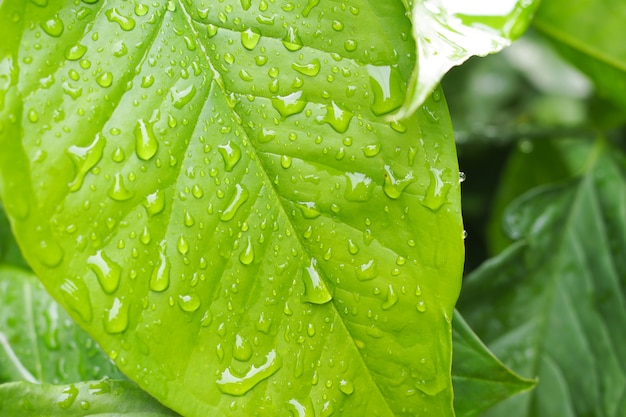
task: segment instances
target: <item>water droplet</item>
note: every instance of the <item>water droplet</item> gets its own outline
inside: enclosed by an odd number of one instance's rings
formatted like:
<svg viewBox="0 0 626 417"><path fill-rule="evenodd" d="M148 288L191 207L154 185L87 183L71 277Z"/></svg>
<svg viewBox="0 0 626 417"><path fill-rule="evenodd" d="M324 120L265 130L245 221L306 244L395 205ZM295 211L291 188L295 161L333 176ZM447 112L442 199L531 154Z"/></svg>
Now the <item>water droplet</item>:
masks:
<svg viewBox="0 0 626 417"><path fill-rule="evenodd" d="M241 5L244 10L246 10L250 9L252 2L251 0L240 0Z"/></svg>
<svg viewBox="0 0 626 417"><path fill-rule="evenodd" d="M225 169L228 172L232 171L235 165L240 161L242 153L240 147L235 143L229 140L226 144L218 146L218 150L222 157L224 161Z"/></svg>
<svg viewBox="0 0 626 417"><path fill-rule="evenodd" d="M255 258L254 250L251 239L248 235L246 246L242 252L240 253L239 258L240 262L245 265L251 265L253 262Z"/></svg>
<svg viewBox="0 0 626 417"><path fill-rule="evenodd" d="M262 143L266 143L271 141L276 138L276 131L268 129L267 130L264 126L258 133L257 135L257 139Z"/></svg>
<svg viewBox="0 0 626 417"><path fill-rule="evenodd" d="M110 294L114 293L117 289L119 287L122 269L120 265L112 260L101 250L100 250L94 255L87 258L87 264L91 270L95 273L102 288L105 293Z"/></svg>
<svg viewBox="0 0 626 417"><path fill-rule="evenodd" d="M261 38L261 34L259 33L258 29L254 28L249 28L242 32L241 33L241 42L244 47L249 50L253 50L256 46Z"/></svg>
<svg viewBox="0 0 626 417"><path fill-rule="evenodd" d="M181 310L190 313L194 312L200 307L201 301L198 295L194 293L183 295L179 295L178 300L178 304Z"/></svg>
<svg viewBox="0 0 626 417"><path fill-rule="evenodd" d="M342 379L339 383L339 390L343 393L347 395L351 395L354 391L354 386L352 382L347 380Z"/></svg>
<svg viewBox="0 0 626 417"><path fill-rule="evenodd" d="M463 172L459 172L459 182L462 183L466 180L466 174Z"/></svg>
<svg viewBox="0 0 626 417"><path fill-rule="evenodd" d="M281 166L286 169L290 168L292 164L292 157L288 155L282 155L281 158Z"/></svg>
<svg viewBox="0 0 626 417"><path fill-rule="evenodd" d="M161 190L157 190L154 192L146 196L143 204L146 210L147 214L151 217L156 215L160 213L164 210L165 204L165 193Z"/></svg>
<svg viewBox="0 0 626 417"><path fill-rule="evenodd" d="M154 84L155 79L153 75L149 74L150 75L144 75L142 78L140 86L143 88L148 88Z"/></svg>
<svg viewBox="0 0 626 417"><path fill-rule="evenodd" d="M387 310L394 306L399 300L398 296L395 290L391 284L389 284L385 300L381 305L382 310Z"/></svg>
<svg viewBox="0 0 626 417"><path fill-rule="evenodd" d="M111 187L108 192L109 197L117 201L125 201L131 199L134 195L134 193L126 188L124 182L122 173L115 174L113 183Z"/></svg>
<svg viewBox="0 0 626 417"><path fill-rule="evenodd" d="M306 75L312 77L316 76L319 72L321 67L320 62L316 57L312 62L306 64L302 64L292 63L292 68L301 74Z"/></svg>
<svg viewBox="0 0 626 417"><path fill-rule="evenodd" d="M251 357L253 352L251 344L245 339L241 335L237 334L235 337L235 343L233 347L233 356L236 360L241 361L248 361Z"/></svg>
<svg viewBox="0 0 626 417"><path fill-rule="evenodd" d="M417 311L422 312L426 312L427 308L425 302L422 300L420 300L416 305L416 307Z"/></svg>
<svg viewBox="0 0 626 417"><path fill-rule="evenodd" d="M105 14L109 22L116 23L119 25L122 30L126 31L130 31L134 28L136 23L134 19L130 17L126 17L118 12L117 8L113 8L106 11Z"/></svg>
<svg viewBox="0 0 626 417"><path fill-rule="evenodd" d="M184 214L184 222L185 226L190 227L194 225L195 223L195 221L193 217L189 211L185 209Z"/></svg>
<svg viewBox="0 0 626 417"><path fill-rule="evenodd" d="M125 154L124 150L120 147L117 147L112 154L111 157L114 162L119 163L123 162L125 159Z"/></svg>
<svg viewBox="0 0 626 417"><path fill-rule="evenodd" d="M293 52L302 49L303 45L302 41L298 33L298 29L292 26L287 29L287 33L282 41L283 44L286 49Z"/></svg>
<svg viewBox="0 0 626 417"><path fill-rule="evenodd" d="M50 268L53 268L59 265L63 259L64 255L64 251L59 244L52 240L41 240L36 248L36 255L40 262L44 265Z"/></svg>
<svg viewBox="0 0 626 417"><path fill-rule="evenodd" d="M65 51L65 55L66 59L74 61L78 60L83 57L87 50L87 47L84 46L80 44L77 44L70 47Z"/></svg>
<svg viewBox="0 0 626 417"><path fill-rule="evenodd" d="M289 414L293 417L316 417L311 400L312 399L308 399L305 404L295 399L290 399L287 404L287 408L290 410Z"/></svg>
<svg viewBox="0 0 626 417"><path fill-rule="evenodd" d="M414 177L412 172L410 171L402 178L400 178L394 173L389 165L385 165L384 170L385 172L384 177L384 181L383 190L388 197L392 199L398 199L401 195L405 188L411 183L415 181Z"/></svg>
<svg viewBox="0 0 626 417"><path fill-rule="evenodd" d="M262 381L268 378L279 370L282 365L282 360L275 350L272 350L266 355L265 362L258 367L254 366L243 376L238 376L227 367L221 374L220 379L216 382L221 392L230 395L241 396L247 393Z"/></svg>
<svg viewBox="0 0 626 417"><path fill-rule="evenodd" d="M56 15L55 16L41 23L41 27L44 31L46 33L50 36L55 37L60 37L64 30L64 25L62 20Z"/></svg>
<svg viewBox="0 0 626 417"><path fill-rule="evenodd" d="M380 143L377 143L368 145L362 147L362 149L364 156L369 157L373 157L377 155L381 150L381 145Z"/></svg>
<svg viewBox="0 0 626 417"><path fill-rule="evenodd" d="M191 191L193 196L198 199L202 198L204 194L203 190L202 189L199 184L194 184Z"/></svg>
<svg viewBox="0 0 626 417"><path fill-rule="evenodd" d="M145 15L148 13L149 9L150 8L146 5L142 3L139 3L135 5L134 12L136 15L140 17Z"/></svg>
<svg viewBox="0 0 626 417"><path fill-rule="evenodd" d="M344 25L341 21L335 20L332 23L332 28L336 31L341 31L344 29Z"/></svg>
<svg viewBox="0 0 626 417"><path fill-rule="evenodd" d="M178 240L177 243L177 248L179 252L183 255L186 255L189 251L190 247L188 242L185 237L181 235Z"/></svg>
<svg viewBox="0 0 626 417"><path fill-rule="evenodd" d="M357 41L355 40L349 39L344 42L344 46L345 50L349 52L353 52L357 49L358 45Z"/></svg>
<svg viewBox="0 0 626 417"><path fill-rule="evenodd" d="M371 259L366 263L362 264L355 267L356 271L356 275L358 280L363 281L370 280L376 278L377 274L377 269L375 261Z"/></svg>
<svg viewBox="0 0 626 417"><path fill-rule="evenodd" d="M127 330L129 318L129 304L124 302L124 297L116 297L113 302L110 308L105 310L104 329L110 334L119 334Z"/></svg>
<svg viewBox="0 0 626 417"><path fill-rule="evenodd" d="M316 116L316 122L320 124L327 123L336 131L339 133L344 133L348 128L353 115L352 113L348 111L341 108L335 101L331 101L331 103L325 106L326 114L323 116Z"/></svg>
<svg viewBox="0 0 626 417"><path fill-rule="evenodd" d="M78 276L70 278L66 278L60 287L62 297L71 310L77 313L85 323L90 323L92 319L92 307L89 292L82 278Z"/></svg>
<svg viewBox="0 0 626 417"><path fill-rule="evenodd" d="M136 153L139 158L146 161L151 159L157 152L159 145L154 134L153 127L153 122L148 122L143 119L139 119L134 131L136 142Z"/></svg>
<svg viewBox="0 0 626 417"><path fill-rule="evenodd" d="M181 90L175 89L177 88L172 88L170 91L174 108L181 109L185 106L192 100L196 93L196 86L192 84L187 87Z"/></svg>
<svg viewBox="0 0 626 417"><path fill-rule="evenodd" d="M93 142L86 147L72 146L67 151L75 166L76 172L74 180L69 185L70 191L76 191L81 188L86 175L101 159L103 155L103 151L106 144L106 139L98 133Z"/></svg>
<svg viewBox="0 0 626 417"><path fill-rule="evenodd" d="M348 239L348 249L350 254L354 255L358 253L359 252L359 248L356 244L352 239Z"/></svg>
<svg viewBox="0 0 626 417"><path fill-rule="evenodd" d="M303 301L315 304L324 304L328 302L332 299L332 295L324 281L317 267L317 261L313 258L308 266L303 269L302 276L305 288L303 296Z"/></svg>
<svg viewBox="0 0 626 417"><path fill-rule="evenodd" d="M272 104L275 109L280 113L282 118L284 119L292 115L297 114L303 111L307 104L305 100L301 99L302 95L302 91L297 91L285 96L278 96L272 99Z"/></svg>
<svg viewBox="0 0 626 417"><path fill-rule="evenodd" d="M346 173L347 185L344 197L349 201L358 202L368 201L371 197L375 186L373 180L362 173L351 173Z"/></svg>
<svg viewBox="0 0 626 417"><path fill-rule="evenodd" d="M228 205L219 216L221 221L229 221L233 219L236 214L237 210L246 202L249 197L249 192L246 188L239 184L235 185L236 190L231 200Z"/></svg>
<svg viewBox="0 0 626 417"><path fill-rule="evenodd" d="M57 398L57 404L62 410L66 410L70 408L74 403L79 393L79 389L74 386L76 385L71 384L63 389L61 393Z"/></svg>
<svg viewBox="0 0 626 417"><path fill-rule="evenodd" d="M391 112L401 107L404 101L403 82L400 74L396 67L388 66L380 66L368 65L366 66L370 79L370 85L373 92L374 100L371 106L371 110L375 115L380 116Z"/></svg>
<svg viewBox="0 0 626 417"><path fill-rule="evenodd" d="M305 219L314 219L320 216L322 214L321 213L317 208L314 202L300 202L296 203L296 205L300 210L302 214Z"/></svg>
<svg viewBox="0 0 626 417"><path fill-rule="evenodd" d="M151 290L157 292L161 292L165 290L169 287L170 277L170 270L171 266L168 258L165 253L165 249L162 243L159 253L159 263L155 267L152 272L149 286Z"/></svg>
<svg viewBox="0 0 626 417"><path fill-rule="evenodd" d="M445 170L441 170L431 167L430 170L430 182L423 200L421 204L434 211L439 210L447 201L447 195L451 187L451 184L443 181L442 176Z"/></svg>
<svg viewBox="0 0 626 417"><path fill-rule="evenodd" d="M96 81L100 87L105 88L107 88L111 86L113 82L113 75L112 73L107 71L103 73L96 77Z"/></svg>
<svg viewBox="0 0 626 417"><path fill-rule="evenodd" d="M320 0L308 0L306 7L304 8L302 13L304 17L308 17L313 8L320 4Z"/></svg>

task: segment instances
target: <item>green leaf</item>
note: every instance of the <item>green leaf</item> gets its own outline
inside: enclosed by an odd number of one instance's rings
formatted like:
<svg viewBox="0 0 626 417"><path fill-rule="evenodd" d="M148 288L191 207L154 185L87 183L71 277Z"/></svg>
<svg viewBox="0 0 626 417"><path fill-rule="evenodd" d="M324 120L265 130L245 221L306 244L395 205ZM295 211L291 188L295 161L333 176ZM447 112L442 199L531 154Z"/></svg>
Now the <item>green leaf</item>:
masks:
<svg viewBox="0 0 626 417"><path fill-rule="evenodd" d="M413 23L413 36L416 41L417 59L405 101L401 109L397 112L396 117L403 118L415 112L432 92L448 70L463 63L472 56L483 56L500 51L523 33L528 27L539 0L484 0L469 2L462 0L453 1L433 0L402 0Z"/></svg>
<svg viewBox="0 0 626 417"><path fill-rule="evenodd" d="M626 45L622 42L615 42L622 36L626 4L620 0L614 0L599 2L591 0L543 0L537 12L533 25L554 43L563 55L593 80L600 94L611 99L623 108L626 108Z"/></svg>
<svg viewBox="0 0 626 417"><path fill-rule="evenodd" d="M410 416L421 413L452 416L451 355L451 319L460 284L463 255L458 173L450 123L442 94L435 94L415 117L391 124L384 117L399 107L414 63L411 27L400 3L355 1L345 8L335 4L252 2L243 1L89 2L70 7L50 2L46 7L15 0L2 2L0 12L5 84L0 141L0 192L24 255L50 292L97 341L125 373L156 398L185 416L244 416L290 410L297 414Z"/></svg>
<svg viewBox="0 0 626 417"><path fill-rule="evenodd" d="M0 264L9 264L28 269L28 266L21 254L11 230L10 225L3 206L0 200Z"/></svg>
<svg viewBox="0 0 626 417"><path fill-rule="evenodd" d="M474 333L458 311L456 311L453 323L453 342L454 350L452 371L455 397L455 411L457 417L469 417L478 415L482 412L495 404L521 392L528 391L536 385L536 381L522 378L513 372L495 357Z"/></svg>
<svg viewBox="0 0 626 417"><path fill-rule="evenodd" d="M111 376L118 378L122 376L109 359L86 333L75 324L71 320L62 308L48 295L39 281L33 274L14 267L0 265L0 382L25 380L31 382L68 383Z"/></svg>
<svg viewBox="0 0 626 417"><path fill-rule="evenodd" d="M579 165L586 168L581 178L565 185L538 188L530 191L515 201L504 215L509 236L519 240L467 278L459 309L479 335L502 361L524 375L537 376L540 381L536 389L499 405L485 415L502 416L615 416L623 413L626 384L626 334L622 331L626 326L625 282L626 266L623 250L626 244L626 199L626 176L624 154L599 141L593 149L587 148L586 159L579 159Z"/></svg>
<svg viewBox="0 0 626 417"><path fill-rule="evenodd" d="M87 417L91 416L106 417L122 416L127 417L174 417L179 415L160 404L153 398L137 387L134 382L104 379L96 381L83 382L65 385L35 384L23 381L0 385L0 412L3 417L38 417L42 416L77 417Z"/></svg>

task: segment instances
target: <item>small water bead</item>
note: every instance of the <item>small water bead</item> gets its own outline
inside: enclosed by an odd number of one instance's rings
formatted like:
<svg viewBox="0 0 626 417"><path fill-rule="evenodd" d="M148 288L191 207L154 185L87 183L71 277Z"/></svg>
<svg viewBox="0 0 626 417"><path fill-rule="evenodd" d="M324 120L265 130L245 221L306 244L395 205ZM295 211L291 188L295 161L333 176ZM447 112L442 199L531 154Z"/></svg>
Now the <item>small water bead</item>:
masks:
<svg viewBox="0 0 626 417"><path fill-rule="evenodd" d="M73 61L79 60L79 59L83 57L87 50L87 47L84 46L80 44L77 44L70 47L65 51L65 55L66 59Z"/></svg>
<svg viewBox="0 0 626 417"><path fill-rule="evenodd" d="M66 278L60 286L61 295L67 306L79 315L85 323L90 323L93 316L89 290L80 276L74 276L76 277Z"/></svg>
<svg viewBox="0 0 626 417"><path fill-rule="evenodd" d="M122 15L115 7L104 12L109 22L117 23L121 29L125 31L129 31L133 30L136 24L135 20L133 18Z"/></svg>
<svg viewBox="0 0 626 417"><path fill-rule="evenodd" d="M258 133L257 136L258 141L262 143L266 143L271 141L276 138L276 131L263 127Z"/></svg>
<svg viewBox="0 0 626 417"><path fill-rule="evenodd" d="M359 252L359 248L356 244L352 239L348 239L348 249L350 254L354 255L358 253Z"/></svg>
<svg viewBox="0 0 626 417"><path fill-rule="evenodd" d="M332 300L332 294L324 281L317 266L317 260L313 258L308 266L303 269L302 276L305 288L303 296L303 301L315 304L324 304Z"/></svg>
<svg viewBox="0 0 626 417"><path fill-rule="evenodd" d="M275 350L271 350L266 356L264 363L259 366L253 366L245 375L239 376L228 368L221 373L220 378L217 382L218 387L221 392L226 394L238 396L243 396L262 381L268 378L279 370L282 365L282 360Z"/></svg>
<svg viewBox="0 0 626 417"><path fill-rule="evenodd" d="M135 5L134 12L138 17L139 17L143 16L147 14L149 10L149 7L146 5L142 3L138 3Z"/></svg>
<svg viewBox="0 0 626 417"><path fill-rule="evenodd" d="M398 69L394 66L381 66L367 65L367 69L369 77L370 85L372 89L374 98L371 108L372 112L378 116L390 113L395 110L401 107L404 101L403 79Z"/></svg>
<svg viewBox="0 0 626 417"><path fill-rule="evenodd" d="M63 33L64 29L64 25L62 20L56 14L54 17L47 20L41 23L41 27L47 35L54 37L60 37Z"/></svg>
<svg viewBox="0 0 626 417"><path fill-rule="evenodd" d="M182 89L174 87L170 90L170 94L172 99L173 106L178 109L183 109L195 96L197 91L196 86L192 84Z"/></svg>
<svg viewBox="0 0 626 417"><path fill-rule="evenodd" d="M344 25L341 21L335 20L332 23L332 28L336 31L341 31L344 29Z"/></svg>
<svg viewBox="0 0 626 417"><path fill-rule="evenodd" d="M149 216L152 217L160 213L164 210L165 206L165 193L161 190L156 190L156 191L146 196L143 204Z"/></svg>
<svg viewBox="0 0 626 417"><path fill-rule="evenodd" d="M416 304L416 307L417 311L422 312L426 312L427 308L425 302L422 300Z"/></svg>
<svg viewBox="0 0 626 417"><path fill-rule="evenodd" d="M357 49L358 45L357 41L355 40L349 39L344 42L344 46L345 50L349 52L353 52Z"/></svg>
<svg viewBox="0 0 626 417"><path fill-rule="evenodd" d="M100 87L105 88L107 88L111 86L113 82L113 74L110 72L105 72L96 77L96 81Z"/></svg>
<svg viewBox="0 0 626 417"><path fill-rule="evenodd" d="M70 147L67 151L75 166L76 170L76 175L73 181L69 185L70 191L76 191L81 188L86 174L93 168L94 168L101 159L103 155L103 151L106 144L106 139L98 132L93 142L85 147L81 147L74 145Z"/></svg>
<svg viewBox="0 0 626 417"><path fill-rule="evenodd" d="M302 214L305 219L314 219L320 216L321 214L320 210L319 210L314 202L299 202L295 204L300 210Z"/></svg>
<svg viewBox="0 0 626 417"><path fill-rule="evenodd" d="M354 386L352 382L347 380L342 379L339 383L339 390L343 393L347 395L351 395L354 391Z"/></svg>
<svg viewBox="0 0 626 417"><path fill-rule="evenodd" d="M237 212L240 207L246 202L249 197L249 192L246 188L239 184L235 184L236 189L231 200L228 205L220 215L220 220L225 221L229 221L233 219Z"/></svg>
<svg viewBox="0 0 626 417"><path fill-rule="evenodd" d="M143 88L147 88L153 85L155 80L154 76L150 74L148 75L146 75L142 76L141 84L139 85Z"/></svg>
<svg viewBox="0 0 626 417"><path fill-rule="evenodd" d="M242 32L241 33L241 42L244 47L249 50L253 50L257 45L261 39L261 35L257 28L249 28Z"/></svg>
<svg viewBox="0 0 626 417"><path fill-rule="evenodd" d="M218 150L222 157L224 162L225 170L230 173L240 160L242 155L240 147L235 143L229 140L226 144L218 146Z"/></svg>
<svg viewBox="0 0 626 417"><path fill-rule="evenodd" d="M249 10L252 4L252 0L240 0L241 5L244 10Z"/></svg>
<svg viewBox="0 0 626 417"><path fill-rule="evenodd" d="M185 312L192 313L196 311L200 307L201 303L200 297L194 293L182 295L178 295L178 304L180 309Z"/></svg>
<svg viewBox="0 0 626 417"><path fill-rule="evenodd" d="M376 278L378 276L376 262L372 259L366 263L359 265L355 267L357 279L361 281L365 281L370 280Z"/></svg>
<svg viewBox="0 0 626 417"><path fill-rule="evenodd" d="M55 268L61 263L63 259L65 254L62 248L56 241L49 239L40 240L36 246L35 251L37 258L41 263L47 267L51 268Z"/></svg>
<svg viewBox="0 0 626 417"><path fill-rule="evenodd" d="M438 211L447 201L447 196L451 186L450 182L444 182L443 177L444 171L433 167L430 167L430 182L423 200L420 202L425 206L433 211Z"/></svg>
<svg viewBox="0 0 626 417"><path fill-rule="evenodd" d="M385 300L381 305L382 310L387 310L394 306L399 300L399 298L395 290L391 284L389 284Z"/></svg>
<svg viewBox="0 0 626 417"><path fill-rule="evenodd" d="M400 177L395 173L394 173L389 165L385 165L384 170L384 180L383 191L389 198L394 199L398 199L401 195L405 188L410 184L415 181L415 179L412 172L410 170L404 177Z"/></svg>
<svg viewBox="0 0 626 417"><path fill-rule="evenodd" d="M374 181L369 177L362 173L351 173L346 173L347 185L344 196L349 201L359 202L368 201L371 197L375 187Z"/></svg>
<svg viewBox="0 0 626 417"><path fill-rule="evenodd" d="M136 153L139 159L146 161L151 159L157 153L159 145L154 133L153 128L154 122L145 121L144 119L139 119L134 131L136 142Z"/></svg>
<svg viewBox="0 0 626 417"><path fill-rule="evenodd" d="M165 250L162 244L159 254L159 263L155 267L152 272L149 286L152 291L159 292L165 291L169 287L170 277L170 273L171 265L169 260L165 253Z"/></svg>
<svg viewBox="0 0 626 417"><path fill-rule="evenodd" d="M466 180L466 174L463 172L459 172L459 182L462 183Z"/></svg>
<svg viewBox="0 0 626 417"><path fill-rule="evenodd" d="M285 96L279 96L272 98L271 102L273 107L278 111L283 119L285 119L290 116L297 114L303 111L306 106L306 100L302 98L303 91L297 91Z"/></svg>
<svg viewBox="0 0 626 417"><path fill-rule="evenodd" d="M104 327L105 331L110 334L117 334L125 332L128 328L129 316L129 303L125 303L124 297L116 297L113 302L110 308L105 310Z"/></svg>
<svg viewBox="0 0 626 417"><path fill-rule="evenodd" d="M214 37L217 33L218 32L218 28L216 25L212 24L208 24L207 27L207 34L209 38L210 38Z"/></svg>
<svg viewBox="0 0 626 417"><path fill-rule="evenodd" d="M244 265L251 265L254 261L255 257L253 244L252 243L252 239L248 236L244 250L240 253L239 258L240 262Z"/></svg>
<svg viewBox="0 0 626 417"><path fill-rule="evenodd" d="M120 147L117 147L113 152L111 156L112 160L117 163L120 163L124 161L125 159L125 154L124 150Z"/></svg>
<svg viewBox="0 0 626 417"><path fill-rule="evenodd" d="M347 131L351 120L354 115L350 112L341 108L335 101L331 101L331 103L325 106L326 112L324 116L316 116L316 122L320 124L326 123L330 125L333 129L339 133L343 133Z"/></svg>
<svg viewBox="0 0 626 417"><path fill-rule="evenodd" d="M183 255L185 255L188 253L190 248L187 240L185 237L181 235L178 240L177 243L177 248L179 252Z"/></svg>
<svg viewBox="0 0 626 417"><path fill-rule="evenodd" d="M70 408L74 403L79 393L79 391L73 383L63 389L61 393L56 400L58 407L62 410L66 410Z"/></svg>
<svg viewBox="0 0 626 417"><path fill-rule="evenodd" d="M234 358L239 361L247 361L251 358L253 353L251 344L238 333L235 337L235 342L232 353Z"/></svg>
<svg viewBox="0 0 626 417"><path fill-rule="evenodd" d="M190 227L194 225L195 224L195 220L191 213L186 209L185 208L184 215L184 223L186 227Z"/></svg>
<svg viewBox="0 0 626 417"><path fill-rule="evenodd" d="M108 196L112 199L120 202L129 200L134 196L134 192L127 189L124 183L123 174L121 173L115 173L114 180L112 185L108 191Z"/></svg>
<svg viewBox="0 0 626 417"><path fill-rule="evenodd" d="M286 49L293 52L302 49L303 45L302 41L298 33L298 29L292 26L290 26L287 30L286 34L282 41L283 44Z"/></svg>
<svg viewBox="0 0 626 417"><path fill-rule="evenodd" d="M202 198L204 194L204 193L200 185L198 184L194 184L192 187L191 192L194 197L198 199Z"/></svg>
<svg viewBox="0 0 626 417"><path fill-rule="evenodd" d="M307 76L312 77L316 76L320 71L321 65L319 60L316 58L309 63L305 64L292 63L292 68L296 71L302 74Z"/></svg>
<svg viewBox="0 0 626 417"><path fill-rule="evenodd" d="M122 267L117 263L111 259L101 250L100 250L94 255L87 258L87 264L92 271L96 274L99 283L104 292L108 294L114 293L118 288L120 283Z"/></svg>
<svg viewBox="0 0 626 417"><path fill-rule="evenodd" d="M268 57L264 55L259 55L255 57L255 62L257 66L262 66L266 64L268 60Z"/></svg>
<svg viewBox="0 0 626 417"><path fill-rule="evenodd" d="M282 155L281 158L281 167L287 169L291 167L292 163L292 157L288 155Z"/></svg>

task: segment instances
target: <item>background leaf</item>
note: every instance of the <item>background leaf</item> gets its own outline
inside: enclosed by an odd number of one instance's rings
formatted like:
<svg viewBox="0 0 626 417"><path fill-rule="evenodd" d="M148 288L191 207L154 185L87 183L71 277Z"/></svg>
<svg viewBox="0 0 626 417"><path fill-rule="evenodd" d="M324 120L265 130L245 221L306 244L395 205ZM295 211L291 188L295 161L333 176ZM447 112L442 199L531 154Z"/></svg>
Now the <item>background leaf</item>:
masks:
<svg viewBox="0 0 626 417"><path fill-rule="evenodd" d="M626 108L626 43L615 41L623 35L624 20L626 16L626 4L619 0L604 1L582 0L569 1L559 0L543 0L532 24L551 41L563 55L592 79L599 93L617 103L622 109Z"/></svg>
<svg viewBox="0 0 626 417"><path fill-rule="evenodd" d="M0 266L0 382L25 380L30 382L69 383L101 378L105 376L121 378L123 377L110 360L87 334L75 324L65 312L46 292L40 282L33 274L11 266Z"/></svg>
<svg viewBox="0 0 626 417"><path fill-rule="evenodd" d="M44 416L87 417L91 416L156 417L177 416L179 415L164 407L130 381L120 381L104 379L97 381L83 382L66 385L36 384L25 382L16 382L0 385L0 411L3 417L39 417Z"/></svg>
<svg viewBox="0 0 626 417"><path fill-rule="evenodd" d="M527 391L536 385L536 381L521 378L501 363L487 348L470 328L457 310L453 323L453 343L454 351L452 372L455 395L455 411L457 417L469 417L478 415L482 412L495 404L521 392Z"/></svg>
<svg viewBox="0 0 626 417"><path fill-rule="evenodd" d="M413 36L416 41L418 65L414 69L406 100L396 116L401 119L415 112L451 67L461 64L474 55L483 56L500 51L523 33L527 27L539 2L532 0L528 1L516 0L482 0L469 3L464 1L422 0L403 0L413 24Z"/></svg>
<svg viewBox="0 0 626 417"><path fill-rule="evenodd" d="M10 41L3 53L3 95L0 166L0 191L24 255L50 291L132 379L165 404L187 416L264 414L287 409L297 413L397 416L419 414L452 415L451 364L451 317L459 289L463 252L456 160L446 106L440 91L435 91L417 115L400 123L384 119L401 105L414 60L410 24L401 5L393 2L355 2L344 8L333 4L171 1L161 5L129 2L100 2L66 6L4 1L2 33Z"/></svg>
<svg viewBox="0 0 626 417"><path fill-rule="evenodd" d="M624 367L626 356L624 328L626 324L626 310L624 301L626 265L623 255L626 235L625 199L615 197L626 195L626 186L623 154L613 147L600 141L594 148L588 148L578 165L585 168L582 178L566 185L546 187L532 190L514 202L505 215L508 234L517 241L500 255L486 263L468 278L459 308L471 325L498 357L522 375L537 376L540 381L536 389L498 405L485 415L534 416L619 416L625 405L626 375Z"/></svg>

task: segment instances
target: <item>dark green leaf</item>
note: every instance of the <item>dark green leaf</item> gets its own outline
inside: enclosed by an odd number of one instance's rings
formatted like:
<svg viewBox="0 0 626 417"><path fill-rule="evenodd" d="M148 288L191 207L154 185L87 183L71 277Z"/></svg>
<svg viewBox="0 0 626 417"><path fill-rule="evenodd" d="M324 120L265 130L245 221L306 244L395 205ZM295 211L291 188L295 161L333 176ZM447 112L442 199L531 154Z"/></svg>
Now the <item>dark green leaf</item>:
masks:
<svg viewBox="0 0 626 417"><path fill-rule="evenodd" d="M9 222L6 216L3 205L0 200L0 264L9 264L28 269L27 263L23 258L12 234Z"/></svg>
<svg viewBox="0 0 626 417"><path fill-rule="evenodd" d="M459 312L455 312L453 324L453 344L454 350L452 371L455 397L455 411L457 417L470 417L478 415L482 412L495 404L521 392L527 391L536 385L536 381L521 378L501 363L486 347L469 327Z"/></svg>
<svg viewBox="0 0 626 417"><path fill-rule="evenodd" d="M600 93L626 108L626 43L619 41L624 33L624 20L626 16L626 4L621 0L596 1L592 0L543 0L533 23L536 28L554 42L560 52L593 80Z"/></svg>
<svg viewBox="0 0 626 417"><path fill-rule="evenodd" d="M626 307L625 296L626 259L622 250L626 245L626 166L623 155L611 146L599 142L593 149L586 148L585 159L579 159L579 166L585 169L583 177L566 185L547 187L532 190L514 202L505 214L505 224L510 236L518 241L484 265L467 279L460 308L466 319L497 356L522 375L537 376L540 381L536 389L497 406L486 415L518 417L587 416L617 416L622 414L626 389Z"/></svg>
<svg viewBox="0 0 626 417"><path fill-rule="evenodd" d="M36 384L23 381L0 385L0 414L4 417L87 417L91 416L104 417L174 417L179 415L164 407L130 381L124 381L104 379L103 380L64 385Z"/></svg>
<svg viewBox="0 0 626 417"><path fill-rule="evenodd" d="M48 295L39 281L33 274L14 267L0 266L0 382L25 380L31 382L68 383L100 378L104 376L121 377L120 373L89 336L75 324L60 306Z"/></svg>
<svg viewBox="0 0 626 417"><path fill-rule="evenodd" d="M165 404L188 416L274 414L282 410L319 415L363 416L452 415L451 358L451 319L460 284L463 250L456 157L445 101L438 90L415 117L392 123L384 119L401 105L414 62L410 23L401 3L356 1L345 7L329 2L174 1L151 3L120 1L68 3L5 0L0 8L4 107L0 107L0 192L26 258L51 292L133 380Z"/></svg>

